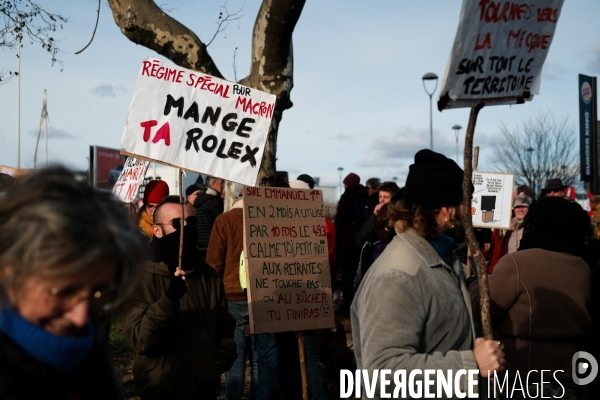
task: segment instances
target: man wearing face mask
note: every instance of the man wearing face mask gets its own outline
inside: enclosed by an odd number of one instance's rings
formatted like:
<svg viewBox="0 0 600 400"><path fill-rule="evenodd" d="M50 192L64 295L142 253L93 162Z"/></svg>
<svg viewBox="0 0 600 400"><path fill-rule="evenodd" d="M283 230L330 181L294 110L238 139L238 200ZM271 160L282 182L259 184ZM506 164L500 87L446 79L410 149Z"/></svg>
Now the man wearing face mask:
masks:
<svg viewBox="0 0 600 400"><path fill-rule="evenodd" d="M235 322L228 312L228 306L222 281L217 272L201 261L200 252L196 246L197 239L196 222L188 207L184 206L184 231L182 267L178 268L181 227L181 205L177 196L169 196L162 201L155 211L150 259L143 269L140 283L131 300L131 306L123 319L123 331L128 342L135 352L132 371L137 392L142 399L190 399L195 398L214 399L220 384L220 375L229 369L236 357L236 347L233 336Z"/></svg>

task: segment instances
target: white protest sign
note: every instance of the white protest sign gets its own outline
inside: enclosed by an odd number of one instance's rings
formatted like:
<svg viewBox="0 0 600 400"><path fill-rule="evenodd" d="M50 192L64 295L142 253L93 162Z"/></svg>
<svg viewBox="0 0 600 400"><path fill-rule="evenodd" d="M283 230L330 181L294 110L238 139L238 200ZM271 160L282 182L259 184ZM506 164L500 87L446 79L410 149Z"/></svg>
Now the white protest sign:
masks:
<svg viewBox="0 0 600 400"><path fill-rule="evenodd" d="M244 191L244 254L246 258L249 315L251 333L269 333L287 331L298 331L308 329L331 328L335 326L327 243L327 237L322 192L317 190L265 187L252 188L247 186Z"/></svg>
<svg viewBox="0 0 600 400"><path fill-rule="evenodd" d="M276 96L250 88L156 59L145 58L141 67L121 144L123 153L200 173L214 176L252 186L256 185L264 148L275 106Z"/></svg>
<svg viewBox="0 0 600 400"><path fill-rule="evenodd" d="M123 202L129 203L133 201L137 195L140 185L142 184L149 165L149 161L137 159L133 157L128 157L122 171L117 180L113 188L112 193L114 198Z"/></svg>
<svg viewBox="0 0 600 400"><path fill-rule="evenodd" d="M482 103L491 105L523 103L539 93L542 69L551 44L564 0L524 0L502 1L480 0L463 0L459 25L446 71L438 105L438 109L469 107Z"/></svg>
<svg viewBox="0 0 600 400"><path fill-rule="evenodd" d="M472 172L472 182L474 189L471 206L472 222L474 227L491 228L501 228L505 229L509 228L512 216L512 195L514 180L514 175L512 174L481 172Z"/></svg>

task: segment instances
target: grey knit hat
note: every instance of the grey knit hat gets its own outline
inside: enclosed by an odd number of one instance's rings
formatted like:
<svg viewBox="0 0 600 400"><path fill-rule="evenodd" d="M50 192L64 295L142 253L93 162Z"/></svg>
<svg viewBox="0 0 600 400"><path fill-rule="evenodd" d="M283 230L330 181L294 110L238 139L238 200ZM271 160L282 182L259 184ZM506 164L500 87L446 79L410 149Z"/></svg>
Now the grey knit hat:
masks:
<svg viewBox="0 0 600 400"><path fill-rule="evenodd" d="M528 207L531 205L532 201L531 197L530 197L524 194L526 193L521 192L513 201L513 205L512 209L514 210L514 208L519 207Z"/></svg>

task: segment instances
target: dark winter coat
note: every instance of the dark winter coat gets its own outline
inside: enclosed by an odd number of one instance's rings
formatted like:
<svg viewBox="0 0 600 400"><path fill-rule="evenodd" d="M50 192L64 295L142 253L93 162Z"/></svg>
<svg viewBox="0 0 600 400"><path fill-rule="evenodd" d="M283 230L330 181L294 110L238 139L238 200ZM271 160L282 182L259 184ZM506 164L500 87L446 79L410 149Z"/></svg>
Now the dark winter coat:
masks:
<svg viewBox="0 0 600 400"><path fill-rule="evenodd" d="M505 367L512 379L518 370L522 377L532 370L540 370L565 371L556 373L556 379L567 381L571 379L572 356L579 350L585 334L592 326L592 319L590 314L591 290L590 284L591 276L590 269L580 257L566 253L535 248L531 248L506 255L497 263L492 274L488 278L490 294L490 309L492 326L496 332L495 338L503 342L506 359ZM478 282L474 282L468 289L471 293L474 315L479 315L480 299Z"/></svg>
<svg viewBox="0 0 600 400"><path fill-rule="evenodd" d="M86 400L123 399L123 395L113 367L105 336L102 332L98 332L95 342L89 354L84 360L81 365L71 372L60 371L37 359L22 348L0 331L0 399L15 400L46 399L50 400L79 399Z"/></svg>
<svg viewBox="0 0 600 400"><path fill-rule="evenodd" d="M361 184L346 188L339 201L335 220L336 236L336 246L338 258L342 252L347 251L352 248L359 252L360 248L355 243L355 236L360 227L357 224L358 217L357 210L357 198L363 198L366 202L368 195L368 191L366 187Z"/></svg>
<svg viewBox="0 0 600 400"><path fill-rule="evenodd" d="M123 331L126 339L135 352L132 369L136 388L142 399L181 399L202 398L202 390L218 379L221 374L230 368L237 355L233 334L235 327L235 322L228 312L228 306L222 281L217 273L207 265L198 266L195 271L186 276L188 291L177 304L163 294L169 286L172 276L163 262L148 262L144 266L141 282L130 301L131 308L126 312L123 322Z"/></svg>
<svg viewBox="0 0 600 400"><path fill-rule="evenodd" d="M223 213L224 209L224 203L219 194L215 195L208 193L203 193L197 197L194 203L196 210L198 238L198 247L202 250L207 249L212 229L217 216Z"/></svg>

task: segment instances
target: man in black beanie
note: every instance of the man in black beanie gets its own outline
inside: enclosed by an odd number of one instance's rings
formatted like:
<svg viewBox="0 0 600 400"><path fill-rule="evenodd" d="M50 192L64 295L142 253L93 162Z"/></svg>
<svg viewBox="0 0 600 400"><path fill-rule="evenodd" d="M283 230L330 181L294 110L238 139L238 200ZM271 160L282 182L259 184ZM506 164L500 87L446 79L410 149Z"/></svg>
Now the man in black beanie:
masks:
<svg viewBox="0 0 600 400"><path fill-rule="evenodd" d="M392 206L389 223L395 227L397 234L370 268L360 285L351 308L352 335L358 370L367 370L369 376L373 376L373 371L391 369L392 375L399 370L405 370L407 376L419 370L413 385L430 386L420 373L427 370L450 371L460 389L464 393L469 385L466 375L459 379L458 371L478 369L483 378L493 371L501 371L504 363L504 355L497 341L474 337L470 298L464 283L464 271L460 262L453 252L454 240L441 233L453 220L461 206L463 171L455 162L438 153L428 150L421 150L415 156L415 162L410 167L404 192L404 206ZM437 380L433 377L429 392L434 393L440 389L435 386ZM379 382L372 382L377 387Z"/></svg>
<svg viewBox="0 0 600 400"><path fill-rule="evenodd" d="M462 202L463 196L462 188L463 174L463 170L452 160L441 154L426 149L420 151L415 154L415 162L409 168L409 173L406 182L404 194L404 206L408 209L417 204L429 208L436 208L451 205L456 205Z"/></svg>

